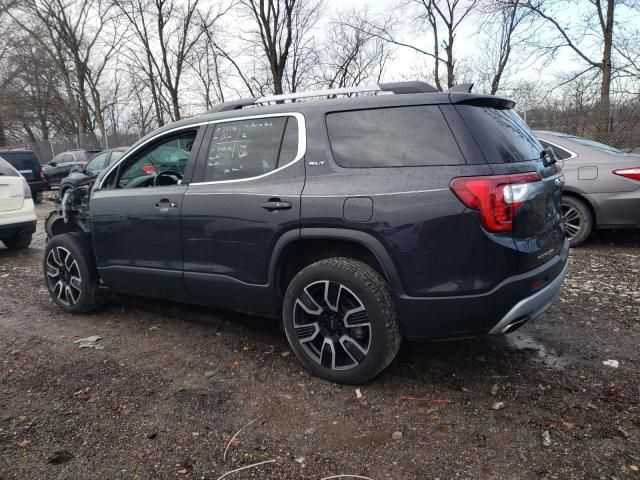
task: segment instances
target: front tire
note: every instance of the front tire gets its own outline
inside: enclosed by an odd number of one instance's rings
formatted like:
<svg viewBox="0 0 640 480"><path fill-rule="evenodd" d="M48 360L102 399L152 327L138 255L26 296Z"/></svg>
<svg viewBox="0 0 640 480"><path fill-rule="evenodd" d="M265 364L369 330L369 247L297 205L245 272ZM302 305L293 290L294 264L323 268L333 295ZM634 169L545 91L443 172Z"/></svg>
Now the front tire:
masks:
<svg viewBox="0 0 640 480"><path fill-rule="evenodd" d="M98 290L98 277L90 247L83 234L73 233L54 236L46 245L43 266L46 286L53 301L64 310L70 313L84 313L95 309L103 304L103 299Z"/></svg>
<svg viewBox="0 0 640 480"><path fill-rule="evenodd" d="M283 324L289 342L296 355L306 368L319 377L339 383L354 384L366 382L378 374L390 364L399 350L401 339L396 311L387 283L379 273L365 263L347 258L331 258L314 263L305 268L294 277L287 289L283 305Z"/></svg>
<svg viewBox="0 0 640 480"><path fill-rule="evenodd" d="M576 198L569 196L562 197L562 208L563 220L565 224L565 231L571 247L576 247L583 243L590 235L593 229L594 223L593 216L589 207L586 203Z"/></svg>

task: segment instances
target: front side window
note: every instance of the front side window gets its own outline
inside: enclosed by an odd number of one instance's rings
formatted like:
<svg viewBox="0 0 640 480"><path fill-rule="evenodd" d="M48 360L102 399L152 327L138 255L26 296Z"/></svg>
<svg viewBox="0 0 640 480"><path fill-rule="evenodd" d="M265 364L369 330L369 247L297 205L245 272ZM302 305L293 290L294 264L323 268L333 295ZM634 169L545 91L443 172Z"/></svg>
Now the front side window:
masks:
<svg viewBox="0 0 640 480"><path fill-rule="evenodd" d="M140 187L163 186L181 183L185 168L198 131L194 130L170 137L145 150L124 167L119 176L117 184L118 188L135 188Z"/></svg>
<svg viewBox="0 0 640 480"><path fill-rule="evenodd" d="M327 114L326 121L329 138L334 158L338 165L348 168L401 167L436 165L453 165L465 163L459 148L439 107L429 105L338 112Z"/></svg>
<svg viewBox="0 0 640 480"><path fill-rule="evenodd" d="M239 120L216 124L210 148L208 154L204 181L218 181L244 179L259 176L274 170L289 163L294 160L298 152L298 126L296 117L270 117L257 119Z"/></svg>

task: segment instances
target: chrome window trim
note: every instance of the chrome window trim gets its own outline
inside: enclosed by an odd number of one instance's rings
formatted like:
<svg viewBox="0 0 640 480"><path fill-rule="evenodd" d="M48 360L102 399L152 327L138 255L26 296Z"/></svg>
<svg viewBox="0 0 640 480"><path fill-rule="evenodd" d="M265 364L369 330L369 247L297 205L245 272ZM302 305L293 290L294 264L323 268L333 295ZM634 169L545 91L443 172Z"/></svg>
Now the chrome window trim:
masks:
<svg viewBox="0 0 640 480"><path fill-rule="evenodd" d="M565 147L564 147L546 139L547 138L537 137L538 139L547 143L566 152L571 155L568 158L564 159L559 159L557 160L564 161L570 160L577 157L577 153L574 152Z"/></svg>
<svg viewBox="0 0 640 480"><path fill-rule="evenodd" d="M203 185L240 182L253 180L262 178L282 170L294 164L304 157L306 150L306 124L304 116L298 112L287 112L283 113L276 113L234 117L216 120L205 121L181 126L166 130L155 135L124 154L116 163L112 164L102 178L97 188L101 190L105 181L118 166L151 142L155 141L164 136L183 130L187 130L208 125L212 125L237 121L277 117L285 117L290 116L295 117L298 123L298 151L296 157L290 162L267 173L257 176L240 179L190 183L189 185Z"/></svg>

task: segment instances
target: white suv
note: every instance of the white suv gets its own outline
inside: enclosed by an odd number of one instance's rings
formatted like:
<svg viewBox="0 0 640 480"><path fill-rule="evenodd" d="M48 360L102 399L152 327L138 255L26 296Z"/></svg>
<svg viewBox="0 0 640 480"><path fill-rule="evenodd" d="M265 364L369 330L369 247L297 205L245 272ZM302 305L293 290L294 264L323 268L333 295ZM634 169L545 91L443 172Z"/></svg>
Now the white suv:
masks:
<svg viewBox="0 0 640 480"><path fill-rule="evenodd" d="M32 236L36 229L36 216L30 187L24 178L6 161L0 157L0 240L10 250L24 249L30 245Z"/></svg>

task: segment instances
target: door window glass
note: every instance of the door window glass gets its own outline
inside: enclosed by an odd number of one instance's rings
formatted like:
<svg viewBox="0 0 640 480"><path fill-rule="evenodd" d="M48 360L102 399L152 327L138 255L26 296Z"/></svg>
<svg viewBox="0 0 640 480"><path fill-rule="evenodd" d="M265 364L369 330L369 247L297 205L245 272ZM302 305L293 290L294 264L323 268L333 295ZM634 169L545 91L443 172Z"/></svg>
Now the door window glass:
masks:
<svg viewBox="0 0 640 480"><path fill-rule="evenodd" d="M117 184L119 188L132 188L168 185L180 183L196 137L197 132L195 130L171 137L156 144L139 155L133 158L132 162L125 166L119 177Z"/></svg>
<svg viewBox="0 0 640 480"><path fill-rule="evenodd" d="M269 172L278 167L278 160L287 117L273 117L247 120L240 120L216 124L211 145L209 150L204 181L218 181L231 180L255 177ZM294 118L291 123L296 124L288 133L290 142L290 137L295 136L297 144L297 122ZM292 160L289 146L287 147L285 164Z"/></svg>
<svg viewBox="0 0 640 480"><path fill-rule="evenodd" d="M340 166L350 168L395 167L404 167L434 165L453 165L466 163L441 111L438 106L410 106L329 113L326 118L328 133L334 158Z"/></svg>

